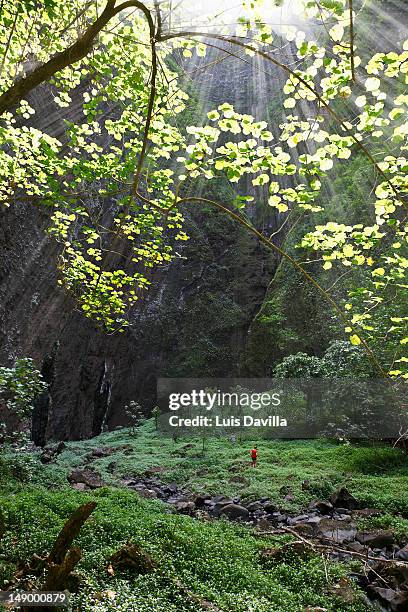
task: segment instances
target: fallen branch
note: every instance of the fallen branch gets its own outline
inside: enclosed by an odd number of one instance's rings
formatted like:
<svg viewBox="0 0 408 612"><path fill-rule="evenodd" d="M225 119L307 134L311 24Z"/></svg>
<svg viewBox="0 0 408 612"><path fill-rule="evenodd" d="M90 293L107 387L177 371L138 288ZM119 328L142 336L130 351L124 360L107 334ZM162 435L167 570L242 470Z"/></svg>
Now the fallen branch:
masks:
<svg viewBox="0 0 408 612"><path fill-rule="evenodd" d="M76 538L85 522L96 507L96 502L90 502L79 507L69 518L60 532L47 559L47 563L62 564L73 541Z"/></svg>
<svg viewBox="0 0 408 612"><path fill-rule="evenodd" d="M58 565L54 564L50 566L46 579L42 588L45 591L60 591L66 589L68 578L81 558L81 550L77 547L70 549L62 563Z"/></svg>
<svg viewBox="0 0 408 612"><path fill-rule="evenodd" d="M367 549L367 553L362 553L327 544L323 544L311 541L305 538L292 529L291 528L282 526L279 530L289 533L297 538L297 542L292 542L289 544L301 543L305 544L313 550L326 550L330 552L336 552L353 556L366 560L377 561L383 563L391 563L405 566L408 565L408 561L392 559L384 559L368 555L368 547ZM254 532L254 536L261 537L273 536L277 535L277 531L264 531L262 532Z"/></svg>
<svg viewBox="0 0 408 612"><path fill-rule="evenodd" d="M40 575L46 570L45 578L40 590L43 591L62 591L66 589L69 584L69 580L75 576L72 573L82 556L81 551L78 547L69 548L79 533L83 525L97 505L96 502L89 502L76 509L65 523L59 534L49 555L45 558L34 555L31 563L26 565L22 569L16 576L19 583L32 574ZM35 612L40 608L36 607L30 606L23 609L24 612ZM49 607L41 607L42 610L49 611L53 609ZM14 584L12 586L14 590L18 585ZM32 590L35 585L29 585Z"/></svg>

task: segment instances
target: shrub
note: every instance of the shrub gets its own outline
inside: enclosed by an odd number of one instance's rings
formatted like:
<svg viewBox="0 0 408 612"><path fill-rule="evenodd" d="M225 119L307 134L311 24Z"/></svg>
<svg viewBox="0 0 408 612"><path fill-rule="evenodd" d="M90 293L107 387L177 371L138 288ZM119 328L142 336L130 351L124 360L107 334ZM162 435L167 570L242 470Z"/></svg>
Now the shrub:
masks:
<svg viewBox="0 0 408 612"><path fill-rule="evenodd" d="M2 404L0 414L4 420L0 424L0 441L4 442L15 441L22 435L18 425L21 421L30 417L33 409L33 402L36 397L47 388L46 384L42 379L41 373L35 368L33 360L29 358L22 358L16 360L14 367L10 368L6 367L0 367L0 404Z"/></svg>

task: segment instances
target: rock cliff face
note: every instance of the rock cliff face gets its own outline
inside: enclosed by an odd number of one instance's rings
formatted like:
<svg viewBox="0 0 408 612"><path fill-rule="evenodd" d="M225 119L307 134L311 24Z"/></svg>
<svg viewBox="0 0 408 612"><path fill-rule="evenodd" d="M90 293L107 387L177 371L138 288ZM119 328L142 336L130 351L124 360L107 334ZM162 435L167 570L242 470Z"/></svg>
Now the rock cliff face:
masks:
<svg viewBox="0 0 408 612"><path fill-rule="evenodd" d="M183 252L184 258L155 273L151 288L132 313L132 327L123 334L108 336L75 310L75 305L56 284L57 248L44 232L46 221L34 207L24 205L2 212L0 244L0 284L1 322L0 361L6 364L23 355L33 357L49 385L49 392L39 399L36 409L36 441L42 441L44 436L62 439L87 437L99 433L104 424L110 427L123 422L123 406L131 399L136 399L148 408L153 403L157 376L163 375L184 376L210 375L227 376L237 373L242 353L245 348L247 330L262 300L274 266L254 240L212 211L191 214L188 220L190 240Z"/></svg>
<svg viewBox="0 0 408 612"><path fill-rule="evenodd" d="M98 434L105 427L112 427L125 422L124 406L131 399L139 401L147 411L154 403L157 376L229 376L239 373L250 323L258 310L277 262L240 228L212 209L194 208L185 211L189 238L179 258L167 267L155 271L151 287L132 313L132 326L123 334L109 336L75 310L75 304L57 285L58 246L47 235L47 211L31 204L23 203L1 211L0 248L0 364L10 364L19 356L33 356L50 389L37 400L34 416L33 437L39 445L47 439L78 439ZM30 103L38 109L36 116L39 126L57 137L61 132L61 118L47 87L35 89ZM249 91L243 91L242 78L238 83L226 64L211 80L212 90L231 99L238 94L232 90L239 87L242 105ZM79 111L74 105L70 112L72 120ZM247 73L247 88L253 83ZM261 223L275 223L270 219Z"/></svg>

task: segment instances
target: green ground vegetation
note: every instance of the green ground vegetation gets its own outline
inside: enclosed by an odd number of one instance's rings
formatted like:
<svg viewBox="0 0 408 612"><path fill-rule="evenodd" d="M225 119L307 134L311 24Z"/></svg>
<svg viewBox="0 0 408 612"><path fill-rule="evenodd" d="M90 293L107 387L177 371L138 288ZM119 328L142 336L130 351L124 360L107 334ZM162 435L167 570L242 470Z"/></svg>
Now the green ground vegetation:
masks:
<svg viewBox="0 0 408 612"><path fill-rule="evenodd" d="M279 561L262 562L260 551L271 546L282 547L292 536L256 537L252 529L222 520L203 520L174 514L169 506L157 500L146 500L119 485L126 476L142 476L155 467L161 467L160 479L165 482L175 482L194 491L238 495L247 500L267 495L282 509L295 513L315 498L327 498L339 485L345 485L365 505L382 509L382 515L361 523L361 527L391 527L401 539L408 531L408 459L400 450L385 446L338 444L323 440L303 441L258 441L259 463L256 469L250 468L248 452L253 441L206 440L204 451L202 439L181 439L176 441L158 436L153 420L148 420L133 433L128 429L117 430L90 440L69 442L54 464L42 465L36 453L2 454L0 463L1 485L0 504L5 531L0 543L0 578L5 587L15 573L17 565L49 550L59 530L70 513L84 501L95 500L98 506L76 540L84 555L77 569L83 578L80 591L73 595L74 608L83 611L126 610L172 612L200 610L200 605L185 590L214 603L225 612L298 612L309 606L319 606L331 611L358 612L367 609L358 591L348 604L337 596L335 585L357 566L328 562L316 554L301 556L284 552ZM136 543L156 561L156 570L143 576L126 569L109 575L107 568L110 555L127 542ZM79 492L68 487L67 476L73 468L89 465L101 474L108 486L91 492ZM89 452L100 446L123 447L108 456L89 462Z"/></svg>

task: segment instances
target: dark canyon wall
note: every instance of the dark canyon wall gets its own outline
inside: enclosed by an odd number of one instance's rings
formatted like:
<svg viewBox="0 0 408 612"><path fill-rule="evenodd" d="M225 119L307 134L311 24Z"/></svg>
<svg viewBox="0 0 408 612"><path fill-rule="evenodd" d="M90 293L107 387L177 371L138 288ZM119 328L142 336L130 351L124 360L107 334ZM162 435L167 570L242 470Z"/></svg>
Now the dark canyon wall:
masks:
<svg viewBox="0 0 408 612"><path fill-rule="evenodd" d="M261 304L277 262L240 228L210 208L185 210L187 232L190 238L183 248L181 257L168 266L154 272L151 288L132 311L132 326L122 334L108 336L75 310L75 303L57 285L57 268L58 246L47 235L47 211L26 202L1 211L0 254L0 363L11 364L18 356L31 356L42 371L50 390L36 401L34 436L39 444L46 438L80 438L98 434L104 426L111 427L124 422L124 406L131 398L139 401L147 409L154 404L157 376L229 376L240 372L249 327ZM37 126L56 136L61 135L63 111L55 106L49 88L43 86L36 89L29 102L37 109ZM247 73L247 90L226 65L209 81L221 99L240 97L242 105L251 97L252 80ZM79 110L74 106L69 109L71 121ZM273 218L261 223L274 223Z"/></svg>

